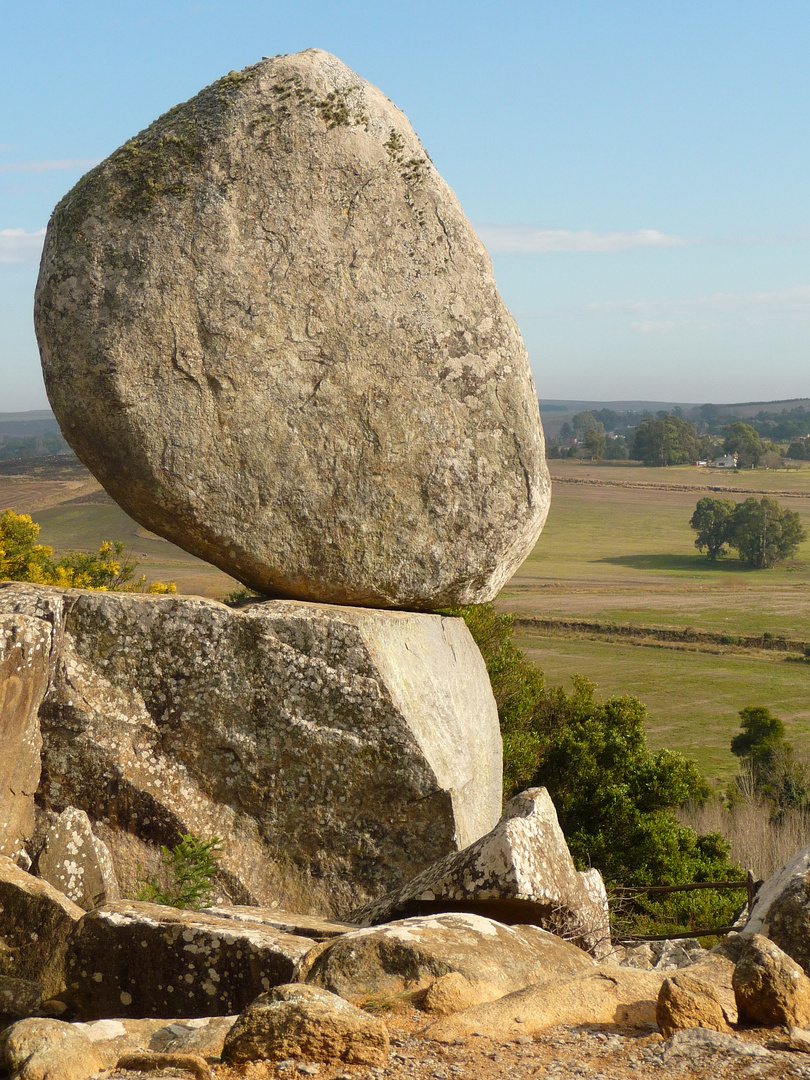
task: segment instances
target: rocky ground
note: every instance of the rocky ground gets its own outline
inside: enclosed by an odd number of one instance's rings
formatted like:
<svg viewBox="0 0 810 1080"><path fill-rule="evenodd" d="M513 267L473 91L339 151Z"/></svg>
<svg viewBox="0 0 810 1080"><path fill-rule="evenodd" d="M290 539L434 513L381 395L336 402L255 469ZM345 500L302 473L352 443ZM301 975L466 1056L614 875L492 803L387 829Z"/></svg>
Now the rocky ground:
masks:
<svg viewBox="0 0 810 1080"><path fill-rule="evenodd" d="M479 1035L456 1045L442 1045L420 1037L426 1016L413 1008L385 1016L391 1037L391 1054L386 1066L376 1068L303 1062L255 1063L244 1066L210 1066L213 1080L304 1080L307 1076L325 1080L503 1080L628 1080L655 1075L656 1080L705 1080L709 1077L781 1078L810 1078L810 1055L789 1050L786 1032L778 1030L747 1030L731 1036L704 1030L683 1031L666 1041L657 1030L631 1032L604 1026L558 1027L536 1038L525 1036L505 1045ZM118 1071L106 1075L106 1080L145 1080L155 1073ZM160 1076L190 1077L194 1073L167 1069Z"/></svg>

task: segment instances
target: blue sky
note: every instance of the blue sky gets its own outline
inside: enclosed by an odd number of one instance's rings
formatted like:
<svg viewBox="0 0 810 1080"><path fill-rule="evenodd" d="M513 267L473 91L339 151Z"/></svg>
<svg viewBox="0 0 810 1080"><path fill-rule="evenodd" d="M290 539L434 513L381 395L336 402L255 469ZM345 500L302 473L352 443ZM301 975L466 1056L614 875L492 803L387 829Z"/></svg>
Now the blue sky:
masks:
<svg viewBox="0 0 810 1080"><path fill-rule="evenodd" d="M164 111L224 74L268 56L315 46L334 53L403 109L489 249L502 294L523 330L540 397L726 402L810 396L810 4L805 0L508 0L499 4L448 0L206 2L5 0L0 13L0 349L0 412L46 405L30 315L42 234L52 207L86 170Z"/></svg>

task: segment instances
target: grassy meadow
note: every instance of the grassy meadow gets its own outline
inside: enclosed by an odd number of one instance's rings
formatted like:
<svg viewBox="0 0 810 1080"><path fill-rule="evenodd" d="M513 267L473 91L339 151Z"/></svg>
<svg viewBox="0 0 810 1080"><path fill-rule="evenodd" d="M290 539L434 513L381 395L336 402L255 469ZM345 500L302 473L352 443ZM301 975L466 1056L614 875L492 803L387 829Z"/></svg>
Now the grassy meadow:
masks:
<svg viewBox="0 0 810 1080"><path fill-rule="evenodd" d="M810 753L810 664L788 659L784 652L731 646L664 643L643 632L648 628L694 628L729 636L770 634L810 642L810 541L806 541L791 562L772 570L747 570L733 556L713 565L696 550L689 520L698 499L706 495L742 500L751 495L773 494L786 507L798 512L810 537L810 469L726 473L689 466L664 468L552 461L553 495L548 522L533 552L502 592L495 606L513 613L605 624L604 633L518 625L515 639L545 672L549 682L567 684L571 673L582 673L596 682L603 694L635 694L649 707L649 744L679 750L694 758L708 777L726 782L738 767L728 745L739 728L738 711L746 705L766 705L784 720L794 745ZM608 630L612 622L638 628L637 638L617 640Z"/></svg>

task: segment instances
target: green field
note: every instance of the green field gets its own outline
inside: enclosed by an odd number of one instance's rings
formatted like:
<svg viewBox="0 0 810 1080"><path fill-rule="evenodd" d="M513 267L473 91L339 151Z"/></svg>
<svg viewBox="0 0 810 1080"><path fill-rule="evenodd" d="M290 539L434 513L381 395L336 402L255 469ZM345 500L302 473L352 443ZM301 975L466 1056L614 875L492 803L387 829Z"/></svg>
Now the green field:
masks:
<svg viewBox="0 0 810 1080"><path fill-rule="evenodd" d="M689 467L652 469L635 466L606 466L552 461L553 497L548 522L536 547L495 603L501 611L656 628L696 628L731 636L769 633L810 642L810 541L805 542L791 563L773 570L747 570L733 557L714 565L696 551L688 522L698 498L710 494L742 500L750 493L775 492L784 505L798 512L810 536L810 469L726 474ZM650 745L677 749L696 759L708 777L728 779L737 767L727 745L739 726L738 710L749 704L764 704L785 720L794 745L810 751L810 664L788 662L783 654L739 649L656 647L567 632L539 632L520 627L516 638L553 683L566 683L572 672L589 676L605 694L631 693L641 698L649 708ZM744 489L738 493L708 492L714 486Z"/></svg>

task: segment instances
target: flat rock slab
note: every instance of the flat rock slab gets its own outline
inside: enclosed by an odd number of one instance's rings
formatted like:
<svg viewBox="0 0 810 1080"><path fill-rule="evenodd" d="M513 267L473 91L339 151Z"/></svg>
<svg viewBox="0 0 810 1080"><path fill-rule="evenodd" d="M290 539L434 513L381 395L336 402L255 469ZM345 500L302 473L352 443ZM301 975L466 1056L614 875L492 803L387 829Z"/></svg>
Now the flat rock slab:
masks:
<svg viewBox="0 0 810 1080"><path fill-rule="evenodd" d="M492 828L500 814L502 753L497 711L483 660L462 619L275 600L238 610L200 598L64 590L13 583L0 587L0 613L25 614L53 629L54 672L40 716L44 770L39 793L43 805L60 809L69 804L101 819L105 841L116 858L115 833L173 847L182 833L223 838L221 877L231 899L260 904L275 900L287 905L318 887L328 908L345 912L362 900L392 888L439 856L472 842Z"/></svg>
<svg viewBox="0 0 810 1080"><path fill-rule="evenodd" d="M279 908L244 905L228 905L222 904L204 908L203 912L220 918L235 919L242 922L256 922L293 935L310 938L314 941L323 941L335 938L360 928L354 924L339 922L312 915L305 915L289 912Z"/></svg>
<svg viewBox="0 0 810 1080"><path fill-rule="evenodd" d="M86 914L70 941L66 964L67 1000L81 1019L160 1017L188 1018L235 1014L270 987L290 981L295 965L313 948L312 940L288 935L257 924L244 924L199 913L132 901L122 901Z"/></svg>
<svg viewBox="0 0 810 1080"><path fill-rule="evenodd" d="M531 788L509 801L495 829L461 851L449 855L420 873L401 889L354 912L350 918L364 927L426 912L467 910L507 923L529 923L551 930L600 957L610 953L611 945L607 898L602 878L595 869L585 874L577 872L546 788Z"/></svg>
<svg viewBox="0 0 810 1080"><path fill-rule="evenodd" d="M620 1027L654 1027L656 1002L665 975L604 963L588 971L551 977L493 1001L478 1005L430 1025L424 1032L426 1038L441 1042L454 1042L459 1039L468 1039L475 1034L487 1036L496 1041L510 1041L524 1036L530 1037L560 1024L571 1025L608 1024Z"/></svg>
<svg viewBox="0 0 810 1080"><path fill-rule="evenodd" d="M487 253L402 114L385 96L332 56L313 49L234 72L163 116L86 175L56 208L47 232L37 292L35 319L49 398L67 440L116 501L141 524L265 594L330 603L429 610L492 599L534 546L548 509L550 489L536 394L520 333L497 293Z"/></svg>
<svg viewBox="0 0 810 1080"><path fill-rule="evenodd" d="M550 973L591 971L595 963L585 952L534 926L507 926L472 913L452 913L413 918L354 932L316 947L298 968L297 979L321 987L352 1001L374 998L387 999L428 989L435 981L450 973L459 973L476 988L478 1000L495 998L548 977Z"/></svg>

